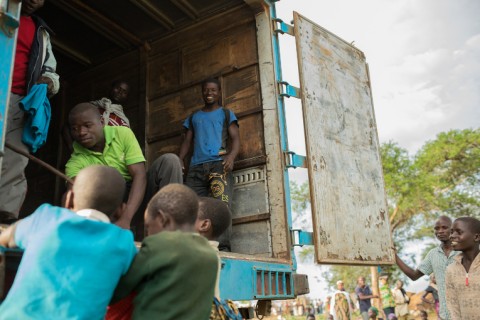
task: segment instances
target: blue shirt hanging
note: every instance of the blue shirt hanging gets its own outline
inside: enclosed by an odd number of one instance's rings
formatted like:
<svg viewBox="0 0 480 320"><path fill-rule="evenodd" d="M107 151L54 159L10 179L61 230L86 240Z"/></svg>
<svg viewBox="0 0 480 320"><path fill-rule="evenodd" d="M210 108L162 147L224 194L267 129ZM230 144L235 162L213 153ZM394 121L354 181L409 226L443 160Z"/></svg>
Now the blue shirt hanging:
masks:
<svg viewBox="0 0 480 320"><path fill-rule="evenodd" d="M47 97L47 84L35 84L31 89L27 96L22 99L19 104L21 109L28 115L23 129L22 142L26 144L32 153L34 153L42 146L46 143L51 116L51 108L50 103Z"/></svg>

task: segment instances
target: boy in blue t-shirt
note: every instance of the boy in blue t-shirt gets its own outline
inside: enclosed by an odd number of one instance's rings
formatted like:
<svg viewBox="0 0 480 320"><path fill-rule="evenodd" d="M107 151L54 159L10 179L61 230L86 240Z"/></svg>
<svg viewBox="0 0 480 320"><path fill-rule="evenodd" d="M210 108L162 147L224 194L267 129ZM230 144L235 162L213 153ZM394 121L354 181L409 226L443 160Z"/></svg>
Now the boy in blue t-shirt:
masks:
<svg viewBox="0 0 480 320"><path fill-rule="evenodd" d="M193 142L193 153L185 184L193 189L199 196L209 196L225 202L230 206L233 188L233 181L231 173L235 159L239 151L240 145L238 121L235 115L232 111L224 109L219 103L221 95L221 87L219 81L215 79L208 79L202 83L202 93L205 107L194 113L184 121L183 125L186 130L185 137L180 149L179 157L183 165L186 156ZM220 240L219 250L230 250L229 229ZM227 150L226 143L230 137L230 150Z"/></svg>
<svg viewBox="0 0 480 320"><path fill-rule="evenodd" d="M13 284L6 298L0 306L1 320L14 319L103 319L115 288L121 276L127 272L137 252L131 231L122 229L111 223L120 217L123 210L122 200L125 189L125 181L117 170L104 166L91 166L79 171L72 189L68 191L66 198L66 209L45 204L39 207L33 214L10 227L0 234L0 245L7 247L18 247L24 250L23 256Z"/></svg>

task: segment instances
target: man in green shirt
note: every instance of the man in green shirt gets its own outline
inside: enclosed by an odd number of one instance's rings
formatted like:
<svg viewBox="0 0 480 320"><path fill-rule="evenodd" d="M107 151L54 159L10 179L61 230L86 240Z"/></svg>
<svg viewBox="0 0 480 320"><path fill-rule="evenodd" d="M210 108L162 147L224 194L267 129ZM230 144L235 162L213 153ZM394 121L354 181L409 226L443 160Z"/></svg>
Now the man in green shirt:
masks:
<svg viewBox="0 0 480 320"><path fill-rule="evenodd" d="M126 180L129 191L125 209L123 214L116 224L129 230L132 219L144 199L147 182L147 176L145 166L145 159L139 144L134 134L129 128L118 126L102 126L101 117L97 107L89 103L82 103L75 106L69 113L69 121L71 133L74 140L72 154L66 165L66 175L74 179L80 170L91 165L106 165L117 169ZM158 158L153 164L149 173L157 184L151 186L150 194L154 194L160 188L169 183L182 183L182 172L180 160L174 154L167 154Z"/></svg>
<svg viewBox="0 0 480 320"><path fill-rule="evenodd" d="M133 303L134 307L132 319L193 320L208 319L210 314L219 262L217 254L205 238L194 232L198 209L198 199L194 191L182 184L171 184L161 189L149 202L145 215L148 236L143 241L142 246L126 275L122 277L111 301L115 303L126 297L132 292L136 293Z"/></svg>

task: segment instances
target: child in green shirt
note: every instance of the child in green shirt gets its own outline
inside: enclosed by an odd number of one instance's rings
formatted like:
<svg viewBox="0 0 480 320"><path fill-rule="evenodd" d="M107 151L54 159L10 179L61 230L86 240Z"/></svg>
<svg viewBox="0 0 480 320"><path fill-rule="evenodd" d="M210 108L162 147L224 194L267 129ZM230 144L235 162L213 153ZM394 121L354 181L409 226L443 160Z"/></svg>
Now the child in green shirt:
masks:
<svg viewBox="0 0 480 320"><path fill-rule="evenodd" d="M161 189L150 201L145 212L145 220L147 235L143 242L140 250L126 275L120 281L113 298L112 303L118 301L135 291L136 295L133 302L134 308L132 319L162 319L166 320L175 319L190 320L208 319L214 294L215 283L218 269L218 255L211 247L206 239L195 232L195 225L198 209L198 199L195 193L189 188L180 184L170 184Z"/></svg>

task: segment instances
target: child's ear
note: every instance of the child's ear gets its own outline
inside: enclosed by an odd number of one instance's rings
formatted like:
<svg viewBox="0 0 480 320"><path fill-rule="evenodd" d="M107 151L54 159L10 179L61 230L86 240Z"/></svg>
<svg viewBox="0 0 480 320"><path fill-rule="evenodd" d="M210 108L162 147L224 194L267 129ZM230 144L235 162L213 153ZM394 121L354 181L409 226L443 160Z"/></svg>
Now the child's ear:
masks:
<svg viewBox="0 0 480 320"><path fill-rule="evenodd" d="M198 231L203 232L208 232L211 228L212 227L211 220L209 219L204 219L203 221L202 219Z"/></svg>
<svg viewBox="0 0 480 320"><path fill-rule="evenodd" d="M115 211L111 216L110 219L112 223L114 223L121 218L126 208L126 203L122 203Z"/></svg>
<svg viewBox="0 0 480 320"><path fill-rule="evenodd" d="M167 230L174 231L175 229L174 221L172 219L168 214L166 214L161 210L160 209L155 219L157 219L158 223L159 223L163 230Z"/></svg>
<svg viewBox="0 0 480 320"><path fill-rule="evenodd" d="M73 210L74 204L74 194L72 190L68 190L65 198L65 208L70 209L68 210Z"/></svg>
<svg viewBox="0 0 480 320"><path fill-rule="evenodd" d="M476 233L474 236L474 241L476 242L480 242L480 233Z"/></svg>

